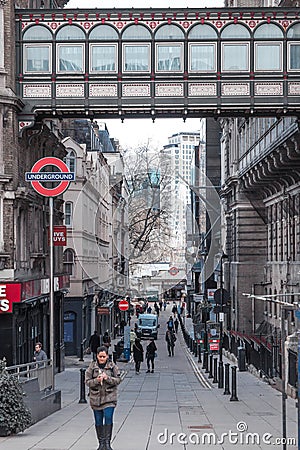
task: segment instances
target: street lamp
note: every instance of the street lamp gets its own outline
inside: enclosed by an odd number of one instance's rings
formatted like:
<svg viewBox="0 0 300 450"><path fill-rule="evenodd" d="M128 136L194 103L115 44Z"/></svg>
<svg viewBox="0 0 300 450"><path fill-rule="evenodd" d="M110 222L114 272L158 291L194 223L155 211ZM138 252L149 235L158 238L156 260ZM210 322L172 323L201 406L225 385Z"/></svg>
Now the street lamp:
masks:
<svg viewBox="0 0 300 450"><path fill-rule="evenodd" d="M226 255L223 251L220 260L220 310L219 314L220 332L219 353L219 365L218 376L219 374L218 381L218 386L219 388L223 388L224 373L223 362L222 354L223 346L223 326L224 316L223 307L224 299L223 278L223 261L224 259L228 259L228 255Z"/></svg>

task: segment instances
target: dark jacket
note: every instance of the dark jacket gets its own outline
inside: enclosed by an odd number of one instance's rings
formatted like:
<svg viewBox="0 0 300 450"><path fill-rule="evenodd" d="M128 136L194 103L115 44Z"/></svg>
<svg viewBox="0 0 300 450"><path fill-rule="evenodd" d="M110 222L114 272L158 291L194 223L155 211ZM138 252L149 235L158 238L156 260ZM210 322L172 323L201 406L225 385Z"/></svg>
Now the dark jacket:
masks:
<svg viewBox="0 0 300 450"><path fill-rule="evenodd" d="M135 362L139 361L143 362L143 353L144 351L142 346L140 342L135 341L135 343L133 345L133 357Z"/></svg>
<svg viewBox="0 0 300 450"><path fill-rule="evenodd" d="M99 374L99 367L97 361L92 361L86 371L85 378L85 382L89 389L89 393L90 405L92 409L100 410L106 407L111 406L116 406L117 402L117 386L121 381L118 367L112 362L108 360L103 371L108 375L108 379L103 381L102 385L98 382L97 377Z"/></svg>
<svg viewBox="0 0 300 450"><path fill-rule="evenodd" d="M172 346L173 348L175 345L176 337L174 333L175 332L173 332L169 330L166 333L165 339L168 345Z"/></svg>
<svg viewBox="0 0 300 450"><path fill-rule="evenodd" d="M89 342L89 347L90 347L92 352L95 353L97 352L97 349L100 345L100 336L98 334L94 334L90 337Z"/></svg>
<svg viewBox="0 0 300 450"><path fill-rule="evenodd" d="M152 341L147 345L146 350L146 356L147 358L151 358L154 357L155 353L157 349L156 345L154 341Z"/></svg>

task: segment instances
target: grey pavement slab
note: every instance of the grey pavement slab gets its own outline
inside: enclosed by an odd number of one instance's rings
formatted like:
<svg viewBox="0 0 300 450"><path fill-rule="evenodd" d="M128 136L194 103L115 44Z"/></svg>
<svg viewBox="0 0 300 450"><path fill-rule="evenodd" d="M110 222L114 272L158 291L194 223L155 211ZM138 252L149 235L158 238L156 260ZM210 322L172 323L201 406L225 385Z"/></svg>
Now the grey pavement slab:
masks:
<svg viewBox="0 0 300 450"><path fill-rule="evenodd" d="M230 403L230 397L209 380L194 357L189 353L180 333L176 342L175 357L168 357L164 339L165 323L170 313L168 310L160 320L161 326L157 343L159 356L155 359L155 374L146 373L146 365L144 361L139 375L135 374L133 363L119 363L120 368L126 370L126 376L119 387L119 400L114 419L114 437L112 445L113 450L188 450L194 448L202 448L216 450L232 450L246 448L253 450L281 449L283 445L275 443L275 438L280 438L282 426L281 405L281 393L248 372L237 372L239 401ZM79 405L79 369L88 365L90 357L85 357L85 362L80 362L74 358L66 358L66 371L56 375L56 387L62 390L62 409L36 424L21 434L0 439L0 450L92 450L97 448L92 412L88 403ZM297 412L294 399L287 399L287 436L295 439L297 435ZM271 435L270 444L262 441L267 432ZM288 444L287 449L297 449L296 445Z"/></svg>

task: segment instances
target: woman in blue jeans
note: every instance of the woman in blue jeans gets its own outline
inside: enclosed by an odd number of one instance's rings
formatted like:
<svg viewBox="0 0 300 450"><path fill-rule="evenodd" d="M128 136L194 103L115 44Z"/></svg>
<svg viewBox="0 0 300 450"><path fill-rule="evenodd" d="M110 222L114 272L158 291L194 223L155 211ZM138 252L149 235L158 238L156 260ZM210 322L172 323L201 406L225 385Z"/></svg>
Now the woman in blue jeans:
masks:
<svg viewBox="0 0 300 450"><path fill-rule="evenodd" d="M86 372L85 378L85 382L89 389L90 406L93 410L95 422L95 426L99 444L98 450L112 450L110 443L112 434L114 409L115 409L117 402L117 386L121 380L118 367L113 362L108 359L108 352L107 347L102 346L97 349L96 361L91 362Z"/></svg>

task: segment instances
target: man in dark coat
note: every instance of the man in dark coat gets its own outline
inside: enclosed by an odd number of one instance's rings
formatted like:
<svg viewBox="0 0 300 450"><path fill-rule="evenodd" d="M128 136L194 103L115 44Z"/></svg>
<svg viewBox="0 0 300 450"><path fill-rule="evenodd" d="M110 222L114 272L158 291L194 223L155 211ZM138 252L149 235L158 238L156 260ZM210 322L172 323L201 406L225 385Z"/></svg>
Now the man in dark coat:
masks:
<svg viewBox="0 0 300 450"><path fill-rule="evenodd" d="M133 346L133 358L134 358L136 374L139 374L141 362L143 362L143 352L144 352L140 339L136 338L134 343Z"/></svg>
<svg viewBox="0 0 300 450"><path fill-rule="evenodd" d="M89 346L93 355L93 360L96 361L97 348L100 346L100 337L95 329L93 336L92 334L89 340Z"/></svg>
<svg viewBox="0 0 300 450"><path fill-rule="evenodd" d="M176 337L173 330L167 329L165 339L167 343L168 356L174 356L174 349L175 345Z"/></svg>

